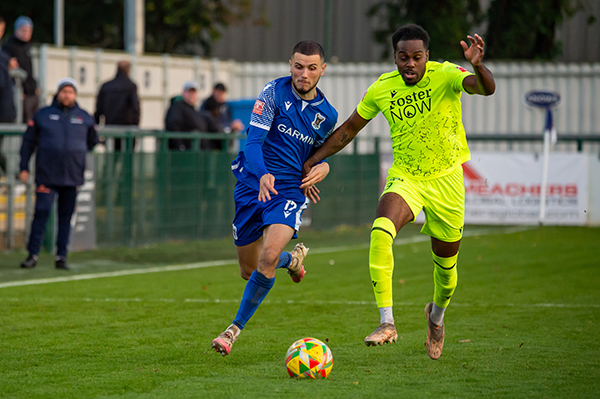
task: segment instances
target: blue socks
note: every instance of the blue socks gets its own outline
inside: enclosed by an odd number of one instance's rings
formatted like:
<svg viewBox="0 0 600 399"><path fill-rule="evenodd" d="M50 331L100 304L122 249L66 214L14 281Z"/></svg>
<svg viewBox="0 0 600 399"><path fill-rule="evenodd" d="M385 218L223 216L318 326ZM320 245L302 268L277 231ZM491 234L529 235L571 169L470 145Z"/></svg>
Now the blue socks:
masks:
<svg viewBox="0 0 600 399"><path fill-rule="evenodd" d="M233 322L238 328L243 329L248 321L253 315L274 284L276 278L269 279L255 269L246 285L245 289L238 312ZM291 255L288 253L283 253L282 255L288 254L291 262ZM281 256L279 262L281 264Z"/></svg>
<svg viewBox="0 0 600 399"><path fill-rule="evenodd" d="M276 268L286 268L290 265L292 258L292 256L290 252L282 252L279 258L279 260Z"/></svg>

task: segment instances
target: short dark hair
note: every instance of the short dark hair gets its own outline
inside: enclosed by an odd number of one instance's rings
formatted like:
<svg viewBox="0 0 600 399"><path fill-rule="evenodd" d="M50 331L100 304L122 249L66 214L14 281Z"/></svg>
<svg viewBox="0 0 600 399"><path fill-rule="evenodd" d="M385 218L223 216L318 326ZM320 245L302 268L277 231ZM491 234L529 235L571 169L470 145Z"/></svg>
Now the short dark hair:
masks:
<svg viewBox="0 0 600 399"><path fill-rule="evenodd" d="M131 63L127 61L119 61L117 64L117 72L123 73L129 75L129 74L131 70Z"/></svg>
<svg viewBox="0 0 600 399"><path fill-rule="evenodd" d="M306 41L301 41L297 43L294 47L292 53L292 57L295 53L299 53L305 55L314 55L316 54L320 56L321 60L324 60L325 56L324 50L322 46L318 43L314 41L308 40L304 40Z"/></svg>
<svg viewBox="0 0 600 399"><path fill-rule="evenodd" d="M5 23L5 19L0 15L0 23Z"/></svg>
<svg viewBox="0 0 600 399"><path fill-rule="evenodd" d="M395 53L397 50L397 45L399 41L416 40L422 40L424 46L427 51L429 44L429 36L426 30L420 26L415 24L409 24L401 27L393 34L392 38L393 52Z"/></svg>
<svg viewBox="0 0 600 399"><path fill-rule="evenodd" d="M226 86L222 83L216 83L214 86L213 90L218 90L226 92L227 91Z"/></svg>

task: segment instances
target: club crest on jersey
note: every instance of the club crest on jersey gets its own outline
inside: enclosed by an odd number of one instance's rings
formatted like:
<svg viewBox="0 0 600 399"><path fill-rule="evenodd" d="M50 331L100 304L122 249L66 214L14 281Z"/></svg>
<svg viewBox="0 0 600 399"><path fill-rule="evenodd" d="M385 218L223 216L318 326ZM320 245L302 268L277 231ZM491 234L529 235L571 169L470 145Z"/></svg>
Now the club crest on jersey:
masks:
<svg viewBox="0 0 600 399"><path fill-rule="evenodd" d="M319 113L318 112L315 116L315 120L312 122L312 126L315 130L319 130L322 122L325 121L326 118Z"/></svg>

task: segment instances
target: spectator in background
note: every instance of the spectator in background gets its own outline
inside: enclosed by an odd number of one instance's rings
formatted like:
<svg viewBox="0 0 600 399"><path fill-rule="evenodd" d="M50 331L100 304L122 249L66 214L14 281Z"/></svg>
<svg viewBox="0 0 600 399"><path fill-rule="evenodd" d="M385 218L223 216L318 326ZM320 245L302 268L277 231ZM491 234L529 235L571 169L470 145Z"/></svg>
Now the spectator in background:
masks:
<svg viewBox="0 0 600 399"><path fill-rule="evenodd" d="M96 104L96 110L94 114L95 123L100 124L102 115L104 117L104 124L109 125L132 126L138 126L140 121L140 106L137 91L137 86L129 77L131 69L131 64L127 61L120 61L117 65L117 73L114 79L103 84L98 94ZM116 138L114 144L114 151L121 151L121 139Z"/></svg>
<svg viewBox="0 0 600 399"><path fill-rule="evenodd" d="M24 134L20 153L21 157L19 178L26 185L29 179L29 161L33 153L37 150L35 175L36 191L35 213L32 223L28 246L29 255L21 264L21 268L32 268L36 266L40 247L46 224L56 195L58 194L58 221L57 250L55 264L56 269L69 269L66 263L67 248L71 226L70 222L76 205L77 186L84 184L84 172L87 152L97 144L98 138L93 119L88 113L80 108L76 102L77 88L75 80L67 77L59 81L57 93L51 106L43 108L28 122L28 128Z"/></svg>
<svg viewBox="0 0 600 399"><path fill-rule="evenodd" d="M200 110L201 113L212 120L217 129L217 133L225 133L238 132L244 130L244 125L239 119L233 120L228 104L226 103L227 93L226 86L222 83L217 83L214 87L211 96L206 99L203 103ZM216 149L221 150L223 146L223 141L219 140L202 140L201 145L203 149Z"/></svg>
<svg viewBox="0 0 600 399"><path fill-rule="evenodd" d="M9 64L9 68L21 68L27 72L27 78L22 82L23 96L23 121L26 122L32 119L39 106L39 92L36 81L33 76L32 61L30 51L33 28L33 22L29 17L23 16L19 16L15 22L14 33L3 46L3 50L7 52L11 58Z"/></svg>
<svg viewBox="0 0 600 399"><path fill-rule="evenodd" d="M174 132L190 132L194 131L201 132L217 132L218 128L212 120L204 115L196 111L195 106L198 99L198 83L194 81L187 81L184 86L182 95L174 97L171 101L171 105L166 116L166 130ZM192 139L169 139L168 145L169 149L183 151L188 150L192 148Z"/></svg>
<svg viewBox="0 0 600 399"><path fill-rule="evenodd" d="M16 117L16 112L14 102L12 83L8 70L9 56L5 51L0 50L0 123L13 123ZM4 34L6 23L2 16L0 16L0 41ZM0 136L0 144L3 137L4 136Z"/></svg>
<svg viewBox="0 0 600 399"><path fill-rule="evenodd" d="M13 123L16 117L16 112L14 104L14 98L12 85L12 81L9 75L8 68L9 57L7 53L0 50L0 123ZM6 173L6 159L0 151L0 168L2 173ZM0 40L2 39L5 29L6 24L4 19L0 15ZM0 148L5 135L0 134Z"/></svg>

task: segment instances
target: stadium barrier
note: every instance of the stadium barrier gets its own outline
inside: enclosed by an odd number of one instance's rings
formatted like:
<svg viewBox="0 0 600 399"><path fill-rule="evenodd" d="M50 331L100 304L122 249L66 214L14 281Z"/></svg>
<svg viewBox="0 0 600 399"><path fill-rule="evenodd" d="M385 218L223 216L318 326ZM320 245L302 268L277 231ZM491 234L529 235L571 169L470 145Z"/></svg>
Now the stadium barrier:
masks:
<svg viewBox="0 0 600 399"><path fill-rule="evenodd" d="M137 83L141 106L141 128L155 129L164 127L164 116L172 96L180 94L185 80L195 80L200 84L199 98L208 97L215 82L223 82L228 85L229 99L254 99L269 80L289 75L289 65L287 61L275 63L255 62L242 62L165 54L136 56L120 51L73 47L59 48L46 44L32 49L35 74L40 86L42 103L49 103L56 90L56 84L62 77L69 76L78 81L78 100L83 109L93 110L100 85L114 77L116 64L120 60L129 60L132 64L131 79ZM555 110L555 128L561 135L599 134L600 115L597 111L600 91L600 63L503 62L485 61L497 81L495 95L487 97L463 95L461 99L463 106L463 121L467 131L493 135L536 134L544 130L544 119L538 112L527 107L522 99L529 90L544 89L559 92L563 100L562 105ZM319 83L319 87L339 112L339 120L343 121L351 114L367 89L381 74L396 69L395 64L391 63L329 63L325 74ZM382 150L388 148L389 132L387 121L379 115L361 131L361 137L379 137L382 141ZM499 150L506 142L490 142L488 150ZM470 71L471 66L463 59L456 61ZM531 148L531 141L517 144L524 149Z"/></svg>
<svg viewBox="0 0 600 399"><path fill-rule="evenodd" d="M104 141L87 159L91 169L86 172L86 183L80 189L76 216L73 221L71 250L120 245L133 246L172 240L202 240L229 236L233 217L233 191L235 179L230 170L230 164L236 154L231 149L243 136L137 130L102 127L98 133ZM341 225L371 224L390 156L377 139L359 137L348 151L330 158L331 171L327 179L318 185L321 191L321 202L316 206L310 206L304 215L304 228L328 229ZM33 177L28 185L21 184L17 179L20 144L25 125L0 125L0 134L5 136L2 151L7 158L7 175L0 177L0 248L21 248L25 246L33 212L34 198ZM600 135L558 135L558 144L564 144L570 151L589 155L589 205L587 211L587 225L600 225L600 180L596 178L600 172ZM481 144L495 147L502 146L500 153L518 152L532 154L530 150L521 149L525 142L540 146L542 135L505 135L469 134L468 139L472 152L488 150L476 148ZM167 150L167 139L176 137L193 139L193 151L175 152ZM223 140L229 144L230 151L200 151L200 139ZM48 250L52 250L54 239L53 223L49 223L43 246ZM125 139L124 151L115 153L113 142L115 138Z"/></svg>
<svg viewBox="0 0 600 399"><path fill-rule="evenodd" d="M230 236L234 211L233 192L236 180L231 171L231 163L237 154L231 151L200 150L200 139L222 140L229 143L244 137L223 134L197 133L182 133L104 128L99 130L99 136L106 142L89 155L85 184L80 189L76 211L72 223L71 250L82 250L100 246L135 246L172 240L203 240ZM372 222L379 193L379 151L375 140L372 153L360 154L356 152L330 158L331 171L327 179L318 185L321 192L321 202L316 206L310 206L304 215L304 228L324 229L344 224L357 225ZM28 186L20 183L17 177L21 136L25 126L0 126L0 134L5 135L3 151L7 158L7 174L0 182L1 203L0 214L0 248L17 248L26 246L34 205L33 175ZM193 149L185 152L168 150L168 138L192 138ZM55 234L52 223L48 223L44 241L44 249L52 251ZM113 141L116 137L125 140L122 152L115 152ZM155 139L154 151L145 150L143 144Z"/></svg>

